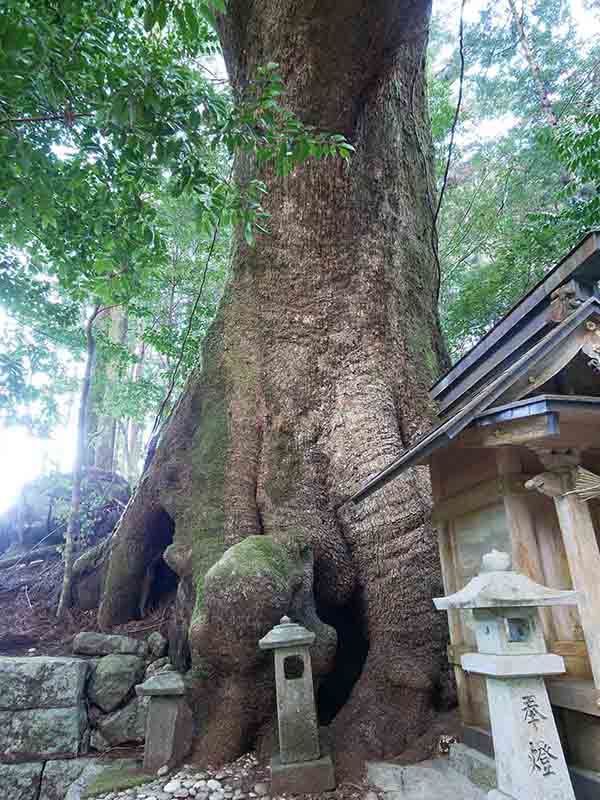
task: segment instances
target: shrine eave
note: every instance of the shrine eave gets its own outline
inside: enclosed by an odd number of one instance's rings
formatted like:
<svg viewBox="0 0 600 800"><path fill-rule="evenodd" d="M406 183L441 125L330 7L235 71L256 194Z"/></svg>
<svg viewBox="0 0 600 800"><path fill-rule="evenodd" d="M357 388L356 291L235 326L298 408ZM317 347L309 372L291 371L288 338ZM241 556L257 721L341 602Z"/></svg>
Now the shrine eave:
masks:
<svg viewBox="0 0 600 800"><path fill-rule="evenodd" d="M481 427L504 421L544 415L548 428L540 433L543 437L553 435L553 415L574 409L577 403L581 409L594 410L599 408L598 398L567 395L552 395L528 396L545 383L548 377L555 374L581 351L589 353L589 339L600 327L600 299L592 296L576 308L564 321L557 325L530 349L481 390L455 414L443 421L424 436L410 449L365 483L349 500L354 503L360 502L408 468L427 463L434 452L449 445L466 429Z"/></svg>
<svg viewBox="0 0 600 800"><path fill-rule="evenodd" d="M441 414L451 413L454 406L491 372L512 357L518 349L545 333L549 326L548 309L557 290L571 282L578 299L583 300L591 295L598 294L597 283L600 279L600 231L591 231L552 269L523 297L461 358L431 388L431 396L438 402Z"/></svg>

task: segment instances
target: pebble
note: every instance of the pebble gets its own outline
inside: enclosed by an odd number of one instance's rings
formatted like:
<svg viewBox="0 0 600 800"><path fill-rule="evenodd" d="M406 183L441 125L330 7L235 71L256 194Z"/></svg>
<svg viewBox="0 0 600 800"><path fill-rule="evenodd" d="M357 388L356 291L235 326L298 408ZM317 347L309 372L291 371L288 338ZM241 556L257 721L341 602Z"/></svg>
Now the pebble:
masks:
<svg viewBox="0 0 600 800"><path fill-rule="evenodd" d="M187 764L174 770L166 764L159 768L154 779L140 787L103 795L97 800L290 800L287 798L271 798L269 790L269 782L262 781L255 784L252 791L246 790L244 783L254 767L259 766L255 756L244 756L229 766L217 771L202 772L192 765ZM381 800L375 792L371 791L362 800Z"/></svg>

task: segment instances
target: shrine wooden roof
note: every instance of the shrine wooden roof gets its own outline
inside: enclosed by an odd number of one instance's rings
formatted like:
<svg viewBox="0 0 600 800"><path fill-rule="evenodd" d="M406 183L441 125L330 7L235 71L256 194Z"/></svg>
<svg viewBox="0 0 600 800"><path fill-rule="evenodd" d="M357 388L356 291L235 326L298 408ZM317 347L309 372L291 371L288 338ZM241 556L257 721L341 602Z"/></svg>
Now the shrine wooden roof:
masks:
<svg viewBox="0 0 600 800"><path fill-rule="evenodd" d="M549 311L555 292L560 289L570 291L573 301L580 302L599 293L597 284L600 279L600 231L591 232L534 286L492 329L441 378L431 387L430 394L436 400L441 417L451 413L493 376L499 373L506 365L543 337L554 324Z"/></svg>
<svg viewBox="0 0 600 800"><path fill-rule="evenodd" d="M555 388L556 376L570 369L583 357L590 359L582 364L600 369L600 232L591 232L520 301L442 378L432 387L431 395L440 405L440 424L423 437L410 449L363 485L350 500L357 503L409 467L426 463L434 451L449 444L468 427L490 424L489 420L512 419L557 412L540 411L540 403L573 408L579 403L600 412L600 400L595 391L573 391L572 384L564 394ZM593 387L600 394L600 379L594 372ZM578 385L588 388L589 382Z"/></svg>

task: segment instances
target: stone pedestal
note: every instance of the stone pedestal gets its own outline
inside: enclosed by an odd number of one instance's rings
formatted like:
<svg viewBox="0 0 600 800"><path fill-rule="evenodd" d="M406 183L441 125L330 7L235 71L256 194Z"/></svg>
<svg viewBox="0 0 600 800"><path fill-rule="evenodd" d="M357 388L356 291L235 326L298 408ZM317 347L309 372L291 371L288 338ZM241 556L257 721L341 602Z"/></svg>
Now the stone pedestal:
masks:
<svg viewBox="0 0 600 800"><path fill-rule="evenodd" d="M543 678L495 678L487 676L486 681L494 744L498 786L501 791L491 792L489 798L514 798L518 800L574 800L574 794Z"/></svg>
<svg viewBox="0 0 600 800"><path fill-rule="evenodd" d="M460 661L464 670L485 676L497 771L497 788L489 793L488 800L575 800L574 794L543 677L564 672L564 663L562 657L547 653L538 607L577 604L575 592L555 591L539 585L524 576L506 570L505 554L493 553L485 557L484 563L490 570L479 575L457 594L434 600L436 608L472 610L479 653L465 654Z"/></svg>
<svg viewBox="0 0 600 800"><path fill-rule="evenodd" d="M273 756L271 764L272 772L271 792L275 794L289 793L294 794L317 793L335 788L335 777L332 761L329 755L321 753L318 730L309 646L314 642L315 634L283 616L280 624L272 629L259 643L260 648L274 650L279 740L280 753Z"/></svg>
<svg viewBox="0 0 600 800"><path fill-rule="evenodd" d="M192 714L185 698L185 686L180 675L174 672L166 672L153 677L136 688L137 695L150 697L146 728L144 755L144 768L150 771L155 771L164 765L172 767L181 762L191 750L193 729Z"/></svg>
<svg viewBox="0 0 600 800"><path fill-rule="evenodd" d="M285 793L290 794L318 794L335 788L335 776L331 757L326 754L317 759L300 763L283 763L279 754L275 754L271 761L271 793L278 796Z"/></svg>

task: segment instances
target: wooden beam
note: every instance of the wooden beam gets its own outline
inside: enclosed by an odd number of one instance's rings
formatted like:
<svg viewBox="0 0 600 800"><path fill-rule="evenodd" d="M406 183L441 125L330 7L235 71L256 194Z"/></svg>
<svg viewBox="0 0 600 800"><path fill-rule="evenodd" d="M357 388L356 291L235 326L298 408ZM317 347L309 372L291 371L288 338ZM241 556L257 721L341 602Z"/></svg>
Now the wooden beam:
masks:
<svg viewBox="0 0 600 800"><path fill-rule="evenodd" d="M591 670L587 648L585 641L575 640L558 640L550 643L549 650L554 653L563 657L565 662L567 677L573 680L582 680L590 682L593 687L593 676Z"/></svg>
<svg viewBox="0 0 600 800"><path fill-rule="evenodd" d="M546 682L551 704L560 707L600 717L600 708L599 703L600 693L592 681L578 680L572 680L561 678L546 679Z"/></svg>
<svg viewBox="0 0 600 800"><path fill-rule="evenodd" d="M505 493L526 493L525 484L532 476L527 474L512 474L481 482L465 489L459 493L443 500L435 505L432 515L432 519L435 524L448 521L467 513L473 512L501 501Z"/></svg>
<svg viewBox="0 0 600 800"><path fill-rule="evenodd" d="M501 447L509 445L524 445L542 439L553 439L558 438L560 431L557 413L550 412L529 417L487 425L478 425L469 428L461 434L458 440L461 446L482 448L491 447Z"/></svg>
<svg viewBox="0 0 600 800"><path fill-rule="evenodd" d="M440 416L446 416L450 413L454 413L459 402L471 397L479 384L490 377L502 365L525 343L541 331L548 329L553 323L549 320L547 308L540 310L522 329L518 330L495 351L484 359L470 372L458 379L455 384L439 401Z"/></svg>

